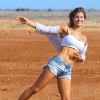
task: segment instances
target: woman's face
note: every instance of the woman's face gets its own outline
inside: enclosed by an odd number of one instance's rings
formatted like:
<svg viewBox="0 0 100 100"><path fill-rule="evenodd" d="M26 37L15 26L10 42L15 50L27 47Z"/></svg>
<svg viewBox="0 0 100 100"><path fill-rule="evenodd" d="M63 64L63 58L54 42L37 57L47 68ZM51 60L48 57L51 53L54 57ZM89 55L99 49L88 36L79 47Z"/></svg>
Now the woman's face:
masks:
<svg viewBox="0 0 100 100"><path fill-rule="evenodd" d="M76 13L72 20L73 20L74 26L79 27L81 27L83 25L85 18L84 17L84 13L83 12L80 12Z"/></svg>

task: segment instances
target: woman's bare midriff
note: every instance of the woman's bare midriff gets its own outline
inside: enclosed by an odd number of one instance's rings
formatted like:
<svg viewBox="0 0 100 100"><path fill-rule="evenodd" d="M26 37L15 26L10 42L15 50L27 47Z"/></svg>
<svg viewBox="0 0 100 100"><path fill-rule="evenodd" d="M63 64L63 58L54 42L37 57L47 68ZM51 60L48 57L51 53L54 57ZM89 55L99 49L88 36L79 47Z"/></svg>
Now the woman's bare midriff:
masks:
<svg viewBox="0 0 100 100"><path fill-rule="evenodd" d="M73 54L75 53L79 53L74 49L70 47L64 46L61 48L61 50L58 54L59 57L65 62L71 65L72 67L75 62L75 59L73 59Z"/></svg>

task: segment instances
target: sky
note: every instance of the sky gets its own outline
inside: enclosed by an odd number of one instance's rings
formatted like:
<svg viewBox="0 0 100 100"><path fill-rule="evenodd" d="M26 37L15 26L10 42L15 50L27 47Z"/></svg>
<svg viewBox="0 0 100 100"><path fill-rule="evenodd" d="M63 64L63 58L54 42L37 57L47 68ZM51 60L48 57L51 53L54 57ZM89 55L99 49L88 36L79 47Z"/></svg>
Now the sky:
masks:
<svg viewBox="0 0 100 100"><path fill-rule="evenodd" d="M91 8L95 9L99 9L100 11L100 0L1 0L0 3L0 9L14 9L21 8L36 9L45 9L43 10L51 8L52 9L72 9L76 7L80 7L80 6L86 9L91 9Z"/></svg>

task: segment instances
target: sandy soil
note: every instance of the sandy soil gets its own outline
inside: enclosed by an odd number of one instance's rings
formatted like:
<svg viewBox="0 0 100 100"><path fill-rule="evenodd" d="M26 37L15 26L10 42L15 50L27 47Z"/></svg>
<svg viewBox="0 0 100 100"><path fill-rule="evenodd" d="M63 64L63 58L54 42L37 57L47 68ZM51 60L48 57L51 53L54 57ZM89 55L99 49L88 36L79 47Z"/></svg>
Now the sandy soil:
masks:
<svg viewBox="0 0 100 100"><path fill-rule="evenodd" d="M17 100L18 96L23 92L23 90L32 85L38 76L42 69L42 67L48 60L51 57L56 53L56 51L48 41L46 37L40 35L32 30L26 29L16 29L8 30L4 29L6 30L0 30L0 100ZM99 45L100 40L100 36L99 31L95 30L91 31L88 30L86 33L87 39L88 37L89 47L87 53L87 61L83 64L79 64L74 66L72 73L72 89L71 100L100 100L100 52L100 43ZM59 94L57 89L56 80L57 79L53 79L42 91L35 95L30 98L30 100L60 100Z"/></svg>

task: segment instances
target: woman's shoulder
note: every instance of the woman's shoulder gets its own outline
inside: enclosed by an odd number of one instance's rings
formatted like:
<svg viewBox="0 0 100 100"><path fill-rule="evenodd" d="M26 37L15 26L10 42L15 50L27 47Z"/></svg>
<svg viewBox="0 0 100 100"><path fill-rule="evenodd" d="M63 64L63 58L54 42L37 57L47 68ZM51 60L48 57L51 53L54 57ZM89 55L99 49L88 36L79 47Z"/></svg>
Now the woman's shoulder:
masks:
<svg viewBox="0 0 100 100"><path fill-rule="evenodd" d="M69 26L66 24L60 24L60 33L62 33L67 35L69 31L67 30L69 30Z"/></svg>

